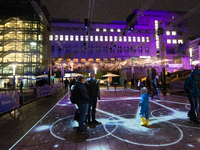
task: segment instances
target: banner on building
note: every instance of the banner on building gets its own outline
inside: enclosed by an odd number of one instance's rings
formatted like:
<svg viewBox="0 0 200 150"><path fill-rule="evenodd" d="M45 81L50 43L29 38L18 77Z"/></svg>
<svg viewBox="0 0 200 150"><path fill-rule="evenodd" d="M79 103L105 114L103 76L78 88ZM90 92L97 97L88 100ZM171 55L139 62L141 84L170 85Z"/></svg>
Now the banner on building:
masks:
<svg viewBox="0 0 200 150"><path fill-rule="evenodd" d="M19 92L17 91L11 91L13 92L0 93L0 113L2 114L10 111L20 106L19 99Z"/></svg>

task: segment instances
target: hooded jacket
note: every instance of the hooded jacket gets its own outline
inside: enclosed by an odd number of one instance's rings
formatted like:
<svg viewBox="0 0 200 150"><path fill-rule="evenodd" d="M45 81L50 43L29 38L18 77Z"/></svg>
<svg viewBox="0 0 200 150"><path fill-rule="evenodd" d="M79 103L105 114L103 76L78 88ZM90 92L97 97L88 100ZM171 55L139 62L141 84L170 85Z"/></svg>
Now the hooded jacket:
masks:
<svg viewBox="0 0 200 150"><path fill-rule="evenodd" d="M82 104L86 104L90 102L90 98L88 92L88 91L84 84L80 82L77 82L77 85L79 89L79 93L76 94L79 94L79 99L77 103L78 105Z"/></svg>
<svg viewBox="0 0 200 150"><path fill-rule="evenodd" d="M141 112L142 112L149 109L149 96L151 96L147 93L145 93L141 95L141 99L139 105L140 107L141 105Z"/></svg>
<svg viewBox="0 0 200 150"><path fill-rule="evenodd" d="M184 88L186 92L186 95L190 95L197 96L199 92L199 90L197 86L197 80L195 78L196 75L200 74L200 72L197 70L193 70L190 76L187 77L184 83Z"/></svg>

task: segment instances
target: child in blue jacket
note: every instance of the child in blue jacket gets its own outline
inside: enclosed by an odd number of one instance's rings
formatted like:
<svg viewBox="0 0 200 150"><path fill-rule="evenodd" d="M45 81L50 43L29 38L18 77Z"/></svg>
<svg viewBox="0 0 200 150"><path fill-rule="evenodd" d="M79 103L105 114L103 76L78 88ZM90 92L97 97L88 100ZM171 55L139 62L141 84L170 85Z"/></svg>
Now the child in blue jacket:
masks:
<svg viewBox="0 0 200 150"><path fill-rule="evenodd" d="M142 122L141 123L142 126L149 126L149 96L150 96L147 92L147 88L145 87L144 86L141 90L142 93L141 98L139 105L141 107L140 109L140 113L139 113L141 117ZM146 121L145 123L144 115L145 113Z"/></svg>

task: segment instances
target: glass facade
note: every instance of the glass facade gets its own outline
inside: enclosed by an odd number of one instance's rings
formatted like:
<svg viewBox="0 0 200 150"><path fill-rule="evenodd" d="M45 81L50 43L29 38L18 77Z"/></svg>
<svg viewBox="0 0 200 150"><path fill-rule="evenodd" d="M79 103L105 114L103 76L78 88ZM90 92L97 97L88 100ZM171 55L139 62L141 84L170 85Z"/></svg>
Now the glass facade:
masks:
<svg viewBox="0 0 200 150"><path fill-rule="evenodd" d="M14 1L0 1L0 75L3 78L14 75L13 69L13 65L17 66L16 67L15 75L19 78L25 78L24 82L33 76L31 75L39 74L37 73L42 72L42 68L44 68L44 63L45 63L43 55L45 55L44 46L45 37L47 29L43 22L43 18L38 16L31 4L28 0ZM41 1L36 1L39 3Z"/></svg>

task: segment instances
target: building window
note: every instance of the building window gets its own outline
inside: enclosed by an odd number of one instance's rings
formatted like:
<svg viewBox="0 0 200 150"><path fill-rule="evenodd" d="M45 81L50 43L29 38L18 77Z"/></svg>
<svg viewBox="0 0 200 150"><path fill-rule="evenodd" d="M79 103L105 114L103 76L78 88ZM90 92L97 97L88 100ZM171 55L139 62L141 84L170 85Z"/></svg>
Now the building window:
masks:
<svg viewBox="0 0 200 150"><path fill-rule="evenodd" d="M74 40L74 36L72 35L70 35L70 41L73 41Z"/></svg>
<svg viewBox="0 0 200 150"><path fill-rule="evenodd" d="M65 41L68 41L69 39L68 35L65 35Z"/></svg>
<svg viewBox="0 0 200 150"><path fill-rule="evenodd" d="M67 53L70 52L70 46L66 46L66 51Z"/></svg>
<svg viewBox="0 0 200 150"><path fill-rule="evenodd" d="M107 29L105 28L104 27L103 32L107 32Z"/></svg>
<svg viewBox="0 0 200 150"><path fill-rule="evenodd" d="M138 47L138 51L139 53L143 53L143 48L142 47Z"/></svg>
<svg viewBox="0 0 200 150"><path fill-rule="evenodd" d="M118 46L118 53L122 53L122 46Z"/></svg>
<svg viewBox="0 0 200 150"><path fill-rule="evenodd" d="M79 36L77 34L75 37L75 41L79 41Z"/></svg>
<svg viewBox="0 0 200 150"><path fill-rule="evenodd" d="M88 35L85 36L85 41L88 41Z"/></svg>
<svg viewBox="0 0 200 150"><path fill-rule="evenodd" d="M166 31L166 35L170 35L170 31Z"/></svg>
<svg viewBox="0 0 200 150"><path fill-rule="evenodd" d="M95 36L95 41L98 41L98 36Z"/></svg>
<svg viewBox="0 0 200 150"><path fill-rule="evenodd" d="M133 37L133 42L136 42L136 37Z"/></svg>
<svg viewBox="0 0 200 150"><path fill-rule="evenodd" d="M106 46L103 47L104 52L108 52L108 47Z"/></svg>
<svg viewBox="0 0 200 150"><path fill-rule="evenodd" d="M102 61L101 60L100 58L96 58L96 62L98 63Z"/></svg>
<svg viewBox="0 0 200 150"><path fill-rule="evenodd" d="M103 36L100 36L100 41L103 41Z"/></svg>
<svg viewBox="0 0 200 150"><path fill-rule="evenodd" d="M74 46L74 52L78 52L78 46Z"/></svg>
<svg viewBox="0 0 200 150"><path fill-rule="evenodd" d="M89 46L89 52L93 52L93 46Z"/></svg>
<svg viewBox="0 0 200 150"><path fill-rule="evenodd" d="M149 53L149 47L145 47L145 53Z"/></svg>
<svg viewBox="0 0 200 150"><path fill-rule="evenodd" d="M90 36L90 41L93 41L93 36Z"/></svg>
<svg viewBox="0 0 200 150"><path fill-rule="evenodd" d="M119 42L122 42L122 38L123 37L119 36Z"/></svg>
<svg viewBox="0 0 200 150"><path fill-rule="evenodd" d="M110 29L110 32L114 32L114 29Z"/></svg>
<svg viewBox="0 0 200 150"><path fill-rule="evenodd" d="M140 42L140 37L137 37L137 42Z"/></svg>
<svg viewBox="0 0 200 150"><path fill-rule="evenodd" d="M49 41L53 41L53 35L49 35Z"/></svg>
<svg viewBox="0 0 200 150"><path fill-rule="evenodd" d="M117 41L117 36L114 36L114 41Z"/></svg>
<svg viewBox="0 0 200 150"><path fill-rule="evenodd" d="M142 42L145 42L145 37L142 37Z"/></svg>
<svg viewBox="0 0 200 150"><path fill-rule="evenodd" d="M124 36L123 39L124 37L124 42L127 42L127 37Z"/></svg>
<svg viewBox="0 0 200 150"><path fill-rule="evenodd" d="M167 39L167 44L171 44L171 39Z"/></svg>
<svg viewBox="0 0 200 150"><path fill-rule="evenodd" d="M182 39L178 39L178 44L183 44L183 40Z"/></svg>
<svg viewBox="0 0 200 150"><path fill-rule="evenodd" d="M74 58L73 61L74 63L78 63L79 59L78 61L78 58Z"/></svg>
<svg viewBox="0 0 200 150"><path fill-rule="evenodd" d="M117 29L117 32L121 32L121 29Z"/></svg>
<svg viewBox="0 0 200 150"><path fill-rule="evenodd" d="M173 44L177 44L177 40L175 39L173 39L172 42Z"/></svg>
<svg viewBox="0 0 200 150"><path fill-rule="evenodd" d="M176 31L172 31L172 35L176 35Z"/></svg>
<svg viewBox="0 0 200 150"><path fill-rule="evenodd" d="M146 37L146 41L149 42L149 37Z"/></svg>
<svg viewBox="0 0 200 150"><path fill-rule="evenodd" d="M132 42L130 35L128 38L128 42Z"/></svg>
<svg viewBox="0 0 200 150"><path fill-rule="evenodd" d="M124 48L126 53L129 53L129 47L126 47Z"/></svg>
<svg viewBox="0 0 200 150"><path fill-rule="evenodd" d="M183 32L182 31L178 31L178 35L183 35Z"/></svg>
<svg viewBox="0 0 200 150"><path fill-rule="evenodd" d="M60 35L60 41L63 41L63 35Z"/></svg>
<svg viewBox="0 0 200 150"><path fill-rule="evenodd" d="M108 36L105 36L105 40L107 43L108 40Z"/></svg>
<svg viewBox="0 0 200 150"><path fill-rule="evenodd" d="M84 41L83 35L80 36L80 41Z"/></svg>
<svg viewBox="0 0 200 150"><path fill-rule="evenodd" d="M113 37L111 36L109 36L109 41L112 42L113 41Z"/></svg>
<svg viewBox="0 0 200 150"><path fill-rule="evenodd" d="M98 28L96 28L96 32L99 32L101 30Z"/></svg>
<svg viewBox="0 0 200 150"><path fill-rule="evenodd" d="M58 39L58 35L55 35L55 41L59 40Z"/></svg>
<svg viewBox="0 0 200 150"><path fill-rule="evenodd" d="M100 46L96 46L96 52L99 52L100 54Z"/></svg>

